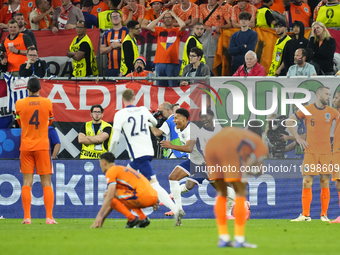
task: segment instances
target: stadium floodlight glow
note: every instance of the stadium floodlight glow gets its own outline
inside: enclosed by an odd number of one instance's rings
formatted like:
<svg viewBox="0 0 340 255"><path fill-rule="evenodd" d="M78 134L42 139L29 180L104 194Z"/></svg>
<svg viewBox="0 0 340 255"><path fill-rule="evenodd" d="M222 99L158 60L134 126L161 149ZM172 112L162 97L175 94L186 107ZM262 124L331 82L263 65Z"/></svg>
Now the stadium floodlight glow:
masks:
<svg viewBox="0 0 340 255"><path fill-rule="evenodd" d="M281 88L281 114L286 116L286 105L294 105L306 115L311 115L311 113L302 105L311 99L311 94L309 90L302 88ZM233 98L233 115L244 115L244 104L245 100L244 95L241 89L236 86L229 84L224 84L223 87L229 89ZM269 115L275 112L278 107L279 101L277 88L273 86L272 95L272 104L270 109L262 110L255 109L253 100L252 96L248 96L247 103L249 111L255 115L260 116ZM207 110L207 94L201 94L201 108L203 115ZM296 98L288 98L287 93L300 93L305 95L305 97L300 99ZM248 89L248 95L253 95L253 90L250 86ZM218 99L221 100L218 94L215 93ZM209 92L210 97L212 97L216 105L216 102Z"/></svg>

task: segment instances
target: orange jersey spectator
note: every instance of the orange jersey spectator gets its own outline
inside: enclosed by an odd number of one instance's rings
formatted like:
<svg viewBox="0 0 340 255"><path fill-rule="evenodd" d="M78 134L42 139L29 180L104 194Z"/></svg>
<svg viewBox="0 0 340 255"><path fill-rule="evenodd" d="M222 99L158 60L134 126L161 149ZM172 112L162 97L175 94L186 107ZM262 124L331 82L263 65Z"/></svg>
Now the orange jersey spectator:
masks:
<svg viewBox="0 0 340 255"><path fill-rule="evenodd" d="M35 0L21 0L20 5L23 6L31 12L33 8L35 8L36 7ZM3 2L4 6L5 4L8 5L8 0L4 0Z"/></svg>
<svg viewBox="0 0 340 255"><path fill-rule="evenodd" d="M100 0L97 4L93 3L93 8L91 12L91 14L97 17L98 17L98 13L104 11L109 10L109 8L107 4L105 2Z"/></svg>
<svg viewBox="0 0 340 255"><path fill-rule="evenodd" d="M141 21L142 21L145 15L145 7L141 5L137 4L136 10L132 12L132 20ZM126 26L128 19L130 11L127 6L124 6L122 9L123 21Z"/></svg>
<svg viewBox="0 0 340 255"><path fill-rule="evenodd" d="M291 2L290 6L287 6L286 9L285 14L288 26L291 27L292 27L293 22L296 20L303 22L304 26L306 27L310 27L310 23L311 11L309 6L308 5L308 4L303 3L302 0L295 0L295 2Z"/></svg>
<svg viewBox="0 0 340 255"><path fill-rule="evenodd" d="M219 6L213 13L205 23L204 21L204 25L208 27L211 27L216 26L214 27L222 26L226 24L228 19L230 23L231 11L232 7L228 4L223 5L225 6ZM208 4L203 4L199 6L200 20L202 22L207 18L212 10L210 9L209 8Z"/></svg>
<svg viewBox="0 0 340 255"><path fill-rule="evenodd" d="M151 8L148 10L147 10L141 25L142 28L146 28L146 26L154 20L158 18L163 12L167 10L167 8L165 8L163 3L162 0L152 0L150 3ZM158 26L162 26L163 22L162 19L158 24Z"/></svg>
<svg viewBox="0 0 340 255"><path fill-rule="evenodd" d="M317 108L315 104L310 104L304 107L313 115L306 115L301 111L296 112L295 114L298 119L305 119L305 123L307 131L307 140L306 140L309 145L305 150L305 153L325 154L332 153L331 148L330 137L330 133L333 120L337 120L339 116L339 112L333 108L326 105L323 109Z"/></svg>
<svg viewBox="0 0 340 255"><path fill-rule="evenodd" d="M244 11L250 13L252 17L251 16L251 21L250 26L251 28L255 27L255 20L256 16L257 8L250 4L245 1L237 1L237 4L232 8L231 15L232 26L235 27L240 27L239 22L239 14Z"/></svg>
<svg viewBox="0 0 340 255"><path fill-rule="evenodd" d="M172 10L180 19L184 21L187 27L190 27L197 23L199 19L199 7L195 4L188 1L190 0L182 0L183 3L181 4L177 4L173 6Z"/></svg>
<svg viewBox="0 0 340 255"><path fill-rule="evenodd" d="M153 34L156 38L157 36L157 48L154 63L168 63L179 64L179 49L180 39L184 32L180 32L179 28L175 28L167 29L163 27L155 27L155 32L151 34Z"/></svg>
<svg viewBox="0 0 340 255"><path fill-rule="evenodd" d="M270 9L278 12L282 14L285 12L285 7L283 3L283 0L274 0L274 2L272 6L271 5Z"/></svg>
<svg viewBox="0 0 340 255"><path fill-rule="evenodd" d="M37 96L30 96L23 99L18 100L15 105L16 109L16 114L18 122L21 126L22 130L21 135L21 140L20 151L30 151L49 150L48 127L52 123L53 117L52 103L50 99L44 98Z"/></svg>
<svg viewBox="0 0 340 255"><path fill-rule="evenodd" d="M0 11L0 23L5 25L1 25L2 28L7 28L7 24L13 17L14 19L14 15L18 12L22 13L27 24L25 27L28 28L30 28L30 24L28 16L29 12L29 10L23 6L22 5L18 5L18 7L14 10L12 9L12 5L10 5L3 7Z"/></svg>

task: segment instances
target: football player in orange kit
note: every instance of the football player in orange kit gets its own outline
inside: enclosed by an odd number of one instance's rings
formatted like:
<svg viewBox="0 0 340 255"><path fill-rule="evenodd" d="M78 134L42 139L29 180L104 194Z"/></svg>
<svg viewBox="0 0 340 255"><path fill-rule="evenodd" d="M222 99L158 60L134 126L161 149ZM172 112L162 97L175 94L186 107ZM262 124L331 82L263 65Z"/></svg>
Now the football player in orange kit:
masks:
<svg viewBox="0 0 340 255"><path fill-rule="evenodd" d="M327 214L330 197L329 184L330 175L332 174L332 152L330 140L330 133L333 120L339 120L339 112L329 106L330 94L329 88L321 85L316 92L316 102L305 107L312 115L305 115L302 111L298 111L285 122L292 135L296 138L296 142L305 150L305 154L302 167L303 171L302 212L298 218L291 220L294 221L311 221L310 212L310 207L312 200L312 191L311 187L313 183L313 177L320 174L321 198L321 221L329 221ZM307 141L303 140L298 134L294 126L294 120L296 121L300 119L305 119L305 123L307 132Z"/></svg>
<svg viewBox="0 0 340 255"><path fill-rule="evenodd" d="M104 202L91 228L97 228L102 226L105 219L113 209L123 214L128 220L126 228L132 228L136 226L143 229L151 223L141 209L155 205L158 200L157 192L153 189L149 181L141 174L131 168L123 166L114 165L115 158L113 154L109 152L106 152L101 155L99 160L102 171L105 173L108 187L104 195ZM134 216L129 209L131 209L137 213L138 217Z"/></svg>
<svg viewBox="0 0 340 255"><path fill-rule="evenodd" d="M205 151L207 167L209 175L209 179L214 180L217 193L216 202L214 209L219 235L218 247L253 248L257 248L257 245L246 242L244 236L246 220L246 211L245 207L246 197L246 187L247 183L246 178L247 167L255 166L259 167L268 150L267 146L263 142L261 137L257 134L251 131L232 127L226 127L211 138L206 145ZM232 243L227 227L226 211L227 193L227 183L232 183L236 193L234 209L235 223L235 242Z"/></svg>
<svg viewBox="0 0 340 255"><path fill-rule="evenodd" d="M48 127L52 124L53 118L52 103L50 99L40 97L39 94L41 87L39 79L35 78L31 78L28 82L27 86L28 92L28 97L18 100L15 105L17 122L22 128L21 136L20 157L21 171L23 174L22 201L24 212L24 219L23 224L31 224L31 189L33 182L34 169L36 168L36 174L40 175L41 183L43 190L43 194L46 213L46 224L57 224L52 215L54 200L54 193L51 184L51 175L53 171L48 134Z"/></svg>

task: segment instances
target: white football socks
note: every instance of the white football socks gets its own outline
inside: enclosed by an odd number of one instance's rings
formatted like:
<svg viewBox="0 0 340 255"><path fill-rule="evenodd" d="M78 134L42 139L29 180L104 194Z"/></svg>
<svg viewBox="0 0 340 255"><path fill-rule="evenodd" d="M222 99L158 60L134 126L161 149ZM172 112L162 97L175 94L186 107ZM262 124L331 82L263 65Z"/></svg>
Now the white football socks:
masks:
<svg viewBox="0 0 340 255"><path fill-rule="evenodd" d="M180 187L181 190L181 194L185 193L189 191L187 188L185 183L183 184L181 184Z"/></svg>
<svg viewBox="0 0 340 255"><path fill-rule="evenodd" d="M179 181L169 180L170 188L171 193L177 207L181 210L183 209L182 206L181 188L179 184Z"/></svg>
<svg viewBox="0 0 340 255"><path fill-rule="evenodd" d="M150 185L156 190L158 195L158 199L167 207L173 212L176 213L178 210L177 206L174 203L170 198L169 195L164 188L161 187L158 182L155 182Z"/></svg>

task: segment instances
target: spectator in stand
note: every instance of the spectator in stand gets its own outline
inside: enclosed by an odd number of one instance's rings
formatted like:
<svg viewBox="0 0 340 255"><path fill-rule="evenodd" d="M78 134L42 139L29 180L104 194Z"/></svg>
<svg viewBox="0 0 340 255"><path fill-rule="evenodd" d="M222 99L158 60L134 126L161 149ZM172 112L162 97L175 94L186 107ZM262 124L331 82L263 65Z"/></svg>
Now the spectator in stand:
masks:
<svg viewBox="0 0 340 255"><path fill-rule="evenodd" d="M93 9L93 4L92 0L84 0L84 1L82 5L82 12L85 19L86 27L92 29L90 28L98 27L98 20L96 16L90 13Z"/></svg>
<svg viewBox="0 0 340 255"><path fill-rule="evenodd" d="M78 77L88 77L92 75L94 76L98 75L98 71L96 59L92 43L90 39L86 33L86 28L85 21L78 21L76 28L77 37L74 38L67 52L67 57L72 58L73 60L73 76Z"/></svg>
<svg viewBox="0 0 340 255"><path fill-rule="evenodd" d="M48 131L48 135L50 147L51 157L53 159L57 159L57 156L61 147L61 145L59 137L57 132L54 127L50 126L49 125Z"/></svg>
<svg viewBox="0 0 340 255"><path fill-rule="evenodd" d="M283 3L283 0L274 0L273 4L270 8L271 10L279 12L280 14L284 14L285 10L285 7Z"/></svg>
<svg viewBox="0 0 340 255"><path fill-rule="evenodd" d="M123 3L123 1L119 0L110 0L107 2L110 10L103 11L99 13L98 12L98 17L99 29L112 29L113 27L113 25L111 21L111 16L112 12L117 11L119 12L121 17L122 17L122 13L120 10Z"/></svg>
<svg viewBox="0 0 340 255"><path fill-rule="evenodd" d="M245 55L245 64L241 65L233 75L234 76L266 76L266 72L264 67L257 62L257 56L255 52L251 50L249 50Z"/></svg>
<svg viewBox="0 0 340 255"><path fill-rule="evenodd" d="M63 0L51 0L51 5L55 10L58 7L62 7L63 5ZM81 0L73 0L71 1L73 5L79 8L80 8L81 2Z"/></svg>
<svg viewBox="0 0 340 255"><path fill-rule="evenodd" d="M305 49L301 48L299 49L297 49L295 53L294 60L295 65L292 65L289 69L287 75L288 77L293 76L317 76L316 71L313 65L306 62L307 55L307 51Z"/></svg>
<svg viewBox="0 0 340 255"><path fill-rule="evenodd" d="M263 0L263 4L258 10L257 8L256 19L256 27L265 28L274 28L276 21L274 17L270 8L273 4L274 0Z"/></svg>
<svg viewBox="0 0 340 255"><path fill-rule="evenodd" d="M144 18L145 14L145 8L144 6L137 3L137 0L127 0L127 5L122 8L123 20L123 24L126 26L129 21L132 20L138 21L141 24Z"/></svg>
<svg viewBox="0 0 340 255"><path fill-rule="evenodd" d="M151 8L148 10L147 10L141 25L141 27L145 29L148 25L150 23L154 20L158 18L162 13L162 12L166 10L163 8L164 4L162 1L163 0L151 0L150 4ZM157 23L157 26L162 26L163 22L161 20L158 25Z"/></svg>
<svg viewBox="0 0 340 255"><path fill-rule="evenodd" d="M339 18L340 12L340 4L338 0L330 0L327 2L329 3L324 6L320 7L316 20L321 22L327 27L340 27L340 16Z"/></svg>
<svg viewBox="0 0 340 255"><path fill-rule="evenodd" d="M196 47L202 50L203 50L203 46L201 42L199 40L202 36L204 32L204 28L202 23L199 22L195 24L193 28L193 35L188 37L183 50L183 55L180 72L179 75L182 75L183 70L185 66L189 64L189 60L190 50L194 47ZM206 60L205 59L203 55L200 61L206 64Z"/></svg>
<svg viewBox="0 0 340 255"><path fill-rule="evenodd" d="M25 28L24 25L25 22L24 17L22 13L16 13L14 17L14 19L18 22L19 28L19 32L20 32L29 36L35 47L36 48L37 48L36 39L34 33L32 31Z"/></svg>
<svg viewBox="0 0 340 255"><path fill-rule="evenodd" d="M236 72L240 65L244 64L244 57L246 53L250 50L254 51L258 40L258 36L256 32L248 28L250 24L252 17L250 13L246 12L241 12L239 15L239 23L241 26L241 30L233 34L230 39L228 51L231 56L232 54L231 71L232 74Z"/></svg>
<svg viewBox="0 0 340 255"><path fill-rule="evenodd" d="M35 1L33 0L21 0L20 5L26 9L27 9L28 13L30 13L36 6ZM11 2L7 0L3 0L3 7L4 7L8 6L8 2Z"/></svg>
<svg viewBox="0 0 340 255"><path fill-rule="evenodd" d="M121 21L122 21L122 17L119 11L113 11L111 14L111 21L113 25L113 28L103 34L102 43L100 47L100 54L107 54L107 65L105 71L105 76L109 76L118 77L120 73L121 57L121 45L125 37L129 32L127 28L122 26Z"/></svg>
<svg viewBox="0 0 340 255"><path fill-rule="evenodd" d="M239 20L239 14L242 12L247 12L251 14L251 21L249 25L250 28L254 28L255 26L255 20L256 16L257 8L247 2L249 2L249 0L236 0L237 4L232 8L231 17L232 27L236 28L240 28L241 26Z"/></svg>
<svg viewBox="0 0 340 255"><path fill-rule="evenodd" d="M62 2L62 7L58 7L55 9L54 14L52 20L51 29L53 33L57 33L60 29L75 29L76 27L77 22L81 20L85 20L83 15L80 9L72 4L70 0L61 0Z"/></svg>
<svg viewBox="0 0 340 255"><path fill-rule="evenodd" d="M181 0L181 3L177 4L173 6L172 11L185 23L186 27L186 28L190 28L199 21L199 8L197 5L193 3L188 0ZM176 22L174 22L173 26L178 28L179 24Z"/></svg>
<svg viewBox="0 0 340 255"><path fill-rule="evenodd" d="M294 21L297 20L303 22L304 26L306 27L310 27L311 21L312 19L310 7L309 8L308 4L304 3L303 0L283 0L285 6L286 12L285 11L286 20L288 24L288 27L291 28L293 24Z"/></svg>
<svg viewBox="0 0 340 255"><path fill-rule="evenodd" d="M32 47L27 49L27 59L26 63L20 65L19 74L19 76L24 77L36 76L41 78L45 76L47 68L47 66L46 61L38 59L38 53L36 48Z"/></svg>
<svg viewBox="0 0 340 255"><path fill-rule="evenodd" d="M190 64L184 67L182 75L182 77L202 77L209 76L210 74L210 70L209 66L205 64L201 61L203 54L203 50L200 49L196 47L195 47L190 50L189 59L190 57ZM191 81L182 81L179 85L184 86L191 84L192 83L198 82L197 80L193 80Z"/></svg>
<svg viewBox="0 0 340 255"><path fill-rule="evenodd" d="M8 27L7 25L9 21L13 18L14 18L14 15L18 12L22 13L26 22L26 27L29 28L30 28L29 23L30 25L28 18L29 10L21 4L21 0L9 0L9 5L8 5L0 10L0 28L3 29L7 29Z"/></svg>
<svg viewBox="0 0 340 255"><path fill-rule="evenodd" d="M179 46L180 40L184 32L185 28L185 23L172 11L167 10L163 14L148 25L147 29L151 31L153 35L157 38L157 47L154 61L155 65L156 75L160 77L174 77L178 76L179 72ZM163 86L169 86L171 87L179 85L176 80L159 80L156 85ZM162 18L164 23L164 27L156 27L156 26ZM176 20L180 27L173 27L173 19Z"/></svg>
<svg viewBox="0 0 340 255"><path fill-rule="evenodd" d="M334 38L332 38L329 32L323 23L317 21L312 24L311 36L309 43L307 47L312 49L314 53L313 61L318 64L319 64L321 69L325 75L334 75L333 64L333 59L336 48L336 43Z"/></svg>
<svg viewBox="0 0 340 255"><path fill-rule="evenodd" d="M278 36L279 37L276 42L274 48L272 60L269 70L268 76L273 76L286 75L285 66L283 61L283 57L286 43L291 39L287 34L286 36L287 24L285 20L286 19L278 19L275 25L275 29Z"/></svg>
<svg viewBox="0 0 340 255"><path fill-rule="evenodd" d="M3 41L3 45L6 49L8 66L7 71L12 73L13 76L17 76L19 73L20 65L27 60L26 54L27 56L27 49L34 46L29 36L25 34L19 32L19 26L16 20L13 19L8 22L8 26L9 34Z"/></svg>
<svg viewBox="0 0 340 255"><path fill-rule="evenodd" d="M150 71L145 70L146 64L146 60L143 56L139 56L135 61L134 66L134 72L127 74L126 77L148 77L146 78L152 77L153 73ZM141 80L139 81L145 84L153 85L153 82L149 82L146 80Z"/></svg>
<svg viewBox="0 0 340 255"><path fill-rule="evenodd" d="M98 13L102 12L103 11L109 10L109 7L106 2L105 2L101 0L92 0L93 5L93 9L91 10L91 14L97 17L98 17Z"/></svg>
<svg viewBox="0 0 340 255"><path fill-rule="evenodd" d="M220 29L224 29L232 27L231 26L231 19L230 21L231 11L232 7L228 4L227 3L223 6L219 5L217 0L208 0L208 4L202 4L199 6L200 20L201 23L204 24L204 29L209 31L211 29L215 30L218 34L220 31Z"/></svg>
<svg viewBox="0 0 340 255"><path fill-rule="evenodd" d="M36 8L31 12L29 16L31 28L33 30L45 29L49 29L51 22L50 13L51 15L54 11L53 6L52 8L47 0L37 0L35 1L36 5Z"/></svg>
<svg viewBox="0 0 340 255"><path fill-rule="evenodd" d="M286 70L288 70L295 62L294 58L296 50L300 48L307 48L307 46L309 42L304 36L305 28L302 22L300 21L294 21L293 26L293 32L291 40L288 41L285 46L285 52L283 56L283 59Z"/></svg>
<svg viewBox="0 0 340 255"><path fill-rule="evenodd" d="M135 59L137 59L139 55L137 43L136 36L138 36L141 30L141 29L140 25L138 21L130 20L127 25L127 27L129 31L128 35L124 38L121 49L121 59L120 72L120 76L124 76L132 72L134 68Z"/></svg>

